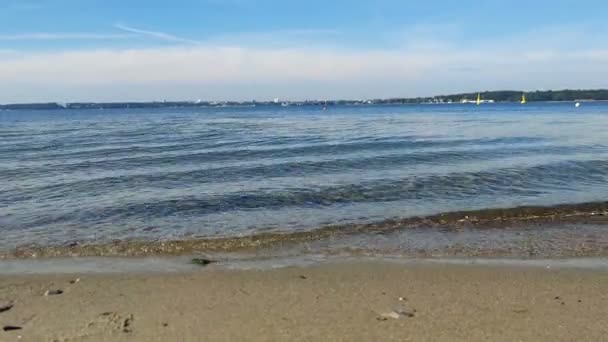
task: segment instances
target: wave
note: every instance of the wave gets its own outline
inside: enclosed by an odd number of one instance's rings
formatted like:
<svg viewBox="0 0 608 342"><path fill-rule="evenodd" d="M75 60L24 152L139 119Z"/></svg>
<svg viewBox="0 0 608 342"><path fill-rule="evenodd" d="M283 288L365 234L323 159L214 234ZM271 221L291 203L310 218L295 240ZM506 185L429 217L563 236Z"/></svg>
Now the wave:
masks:
<svg viewBox="0 0 608 342"><path fill-rule="evenodd" d="M23 229L46 225L70 222L75 220L83 224L108 220L124 220L135 217L144 217L149 218L181 215L192 216L202 216L214 213L240 210L273 209L292 207L327 207L339 204L375 202L381 203L408 200L455 200L472 199L483 196L504 197L535 197L558 190L573 190L571 184L595 186L605 190L608 179L608 160L590 160L561 162L518 168L505 168L486 171L414 176L402 179L380 179L368 182L311 188L292 188L268 191L262 190L220 194L208 194L202 193L196 196L183 196L176 198L155 198L142 202L125 202L103 207L95 207L95 201L88 208L78 208L72 211L54 212L42 218L26 219L14 224L6 224L6 228ZM70 198L69 194L81 192L89 196L97 189L110 189L109 195L114 196L111 191L116 191L118 184L104 180L103 184L82 183L78 185L73 183L62 189L70 193L59 192L57 188L45 189L50 195L46 200L58 200L62 197ZM40 193L23 193L0 197L0 204L9 205L20 200L42 200ZM138 179L128 178L124 180L115 179L127 189L132 189L139 184L147 184L150 179ZM191 180L187 180L186 184L192 184Z"/></svg>

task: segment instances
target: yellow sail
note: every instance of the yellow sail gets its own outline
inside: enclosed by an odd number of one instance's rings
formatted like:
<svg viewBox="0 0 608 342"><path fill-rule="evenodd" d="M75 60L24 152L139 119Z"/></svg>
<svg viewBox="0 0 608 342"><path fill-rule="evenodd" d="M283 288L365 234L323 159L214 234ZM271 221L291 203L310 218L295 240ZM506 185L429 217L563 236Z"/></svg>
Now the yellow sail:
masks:
<svg viewBox="0 0 608 342"><path fill-rule="evenodd" d="M521 104L525 104L527 103L525 94L522 94L522 97Z"/></svg>
<svg viewBox="0 0 608 342"><path fill-rule="evenodd" d="M479 105L481 104L481 96L479 92L478 94L476 104Z"/></svg>

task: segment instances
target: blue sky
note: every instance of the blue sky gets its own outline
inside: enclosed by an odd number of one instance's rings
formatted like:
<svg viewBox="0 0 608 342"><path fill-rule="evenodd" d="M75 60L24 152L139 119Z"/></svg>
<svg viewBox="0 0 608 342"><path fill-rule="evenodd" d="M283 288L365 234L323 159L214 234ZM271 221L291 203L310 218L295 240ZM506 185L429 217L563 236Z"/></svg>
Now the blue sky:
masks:
<svg viewBox="0 0 608 342"><path fill-rule="evenodd" d="M180 99L251 99L360 98L431 95L444 93L490 89L608 88L608 26L606 19L608 1L480 1L312 0L304 1L246 0L0 0L0 103L39 101L89 101Z"/></svg>

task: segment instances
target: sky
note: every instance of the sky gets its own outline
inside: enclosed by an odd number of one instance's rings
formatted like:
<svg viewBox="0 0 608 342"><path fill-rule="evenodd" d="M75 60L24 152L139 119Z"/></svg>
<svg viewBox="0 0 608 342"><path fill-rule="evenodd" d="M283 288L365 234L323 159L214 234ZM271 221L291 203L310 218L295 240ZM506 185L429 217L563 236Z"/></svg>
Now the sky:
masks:
<svg viewBox="0 0 608 342"><path fill-rule="evenodd" d="M517 89L608 88L608 0L469 1L345 0L76 0L0 0L0 103L39 102L193 100L268 100L276 97L287 100L320 99L358 99L426 96L472 91Z"/></svg>

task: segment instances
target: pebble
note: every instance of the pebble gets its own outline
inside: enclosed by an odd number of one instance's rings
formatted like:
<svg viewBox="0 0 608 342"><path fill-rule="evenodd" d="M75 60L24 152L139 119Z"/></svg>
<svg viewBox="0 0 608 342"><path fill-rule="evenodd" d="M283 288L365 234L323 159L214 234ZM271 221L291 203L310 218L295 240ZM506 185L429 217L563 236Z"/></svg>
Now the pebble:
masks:
<svg viewBox="0 0 608 342"><path fill-rule="evenodd" d="M62 290L48 290L44 293L44 297L45 296L60 295L64 293Z"/></svg>
<svg viewBox="0 0 608 342"><path fill-rule="evenodd" d="M0 313L1 313L11 310L13 308L13 304L8 304L6 305L0 306Z"/></svg>
<svg viewBox="0 0 608 342"><path fill-rule="evenodd" d="M391 319L399 319L400 317L399 313L398 313L394 311L390 311L392 312L382 313L381 312L380 317L385 320L390 318Z"/></svg>
<svg viewBox="0 0 608 342"><path fill-rule="evenodd" d="M80 278L76 278L76 279L70 281L70 284L75 284L79 282L80 282Z"/></svg>
<svg viewBox="0 0 608 342"><path fill-rule="evenodd" d="M396 312L402 317L410 317L410 318L415 316L414 312L412 312L404 310L400 310Z"/></svg>
<svg viewBox="0 0 608 342"><path fill-rule="evenodd" d="M193 264L202 266L206 266L212 263L213 263L217 262L209 259L199 258L193 258L191 261Z"/></svg>
<svg viewBox="0 0 608 342"><path fill-rule="evenodd" d="M8 325L3 327L3 331L7 332L10 331L22 330L22 327L18 326L12 326Z"/></svg>
<svg viewBox="0 0 608 342"><path fill-rule="evenodd" d="M377 319L381 321L385 321L389 319L398 319L406 317L410 318L415 316L415 309L413 312L406 310L394 310L392 311L379 314L381 315Z"/></svg>

